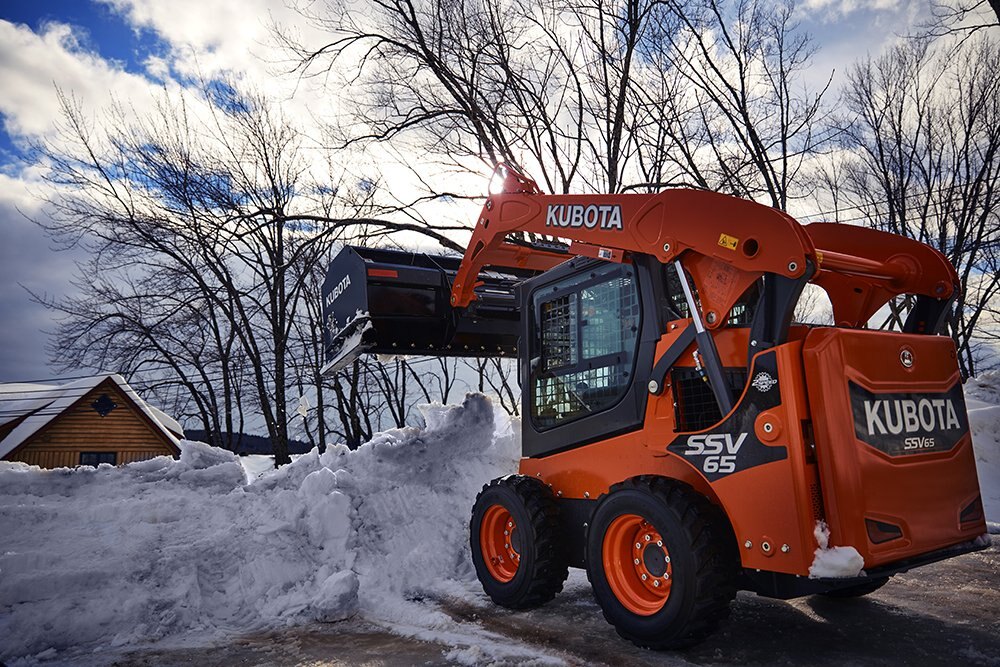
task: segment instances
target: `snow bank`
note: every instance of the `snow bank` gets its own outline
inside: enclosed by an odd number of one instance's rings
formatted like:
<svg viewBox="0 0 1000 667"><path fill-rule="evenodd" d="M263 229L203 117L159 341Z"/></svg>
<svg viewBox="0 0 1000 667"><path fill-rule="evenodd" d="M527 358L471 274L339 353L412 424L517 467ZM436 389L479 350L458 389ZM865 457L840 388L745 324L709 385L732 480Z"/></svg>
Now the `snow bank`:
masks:
<svg viewBox="0 0 1000 667"><path fill-rule="evenodd" d="M969 380L964 387L985 513L991 533L1000 533L1000 372L994 371Z"/></svg>
<svg viewBox="0 0 1000 667"><path fill-rule="evenodd" d="M814 553L814 560L809 570L809 578L846 578L859 576L864 566L863 556L852 546L829 547L830 530L824 521L817 521L814 532L818 547Z"/></svg>
<svg viewBox="0 0 1000 667"><path fill-rule="evenodd" d="M513 662L540 658L536 652L467 625L456 633L454 620L437 606L420 601L479 591L467 549L467 526L474 497L485 481L515 471L520 449L509 419L497 420L488 398L471 394L461 406L425 408L425 429L406 428L379 434L355 452L340 446L304 455L282 469L246 471L235 455L197 443L184 442L180 460L160 458L123 466L45 471L19 463L0 463L0 662L21 656L58 655L67 647L103 649L188 633L212 636L266 629L312 621L336 621L357 613L413 637L441 641L455 647L450 659L473 663L485 657ZM966 391L987 519L1000 520L1000 374L969 381ZM865 565L855 548L829 546L829 531L819 525L811 577L855 577Z"/></svg>
<svg viewBox="0 0 1000 667"><path fill-rule="evenodd" d="M108 466L47 471L17 463L0 463L0 660L83 645L99 648L149 641L183 632L215 634L260 630L312 620L331 621L346 618L360 609L387 620L413 618L408 600L469 581L475 575L467 554L467 521L474 496L486 480L514 471L519 451L509 425L495 433L493 408L487 398L471 394L461 406L426 408L426 429L407 428L383 433L354 452L340 445L321 455L314 451L248 485L237 456L199 443L183 442L180 461L164 457L116 468Z"/></svg>

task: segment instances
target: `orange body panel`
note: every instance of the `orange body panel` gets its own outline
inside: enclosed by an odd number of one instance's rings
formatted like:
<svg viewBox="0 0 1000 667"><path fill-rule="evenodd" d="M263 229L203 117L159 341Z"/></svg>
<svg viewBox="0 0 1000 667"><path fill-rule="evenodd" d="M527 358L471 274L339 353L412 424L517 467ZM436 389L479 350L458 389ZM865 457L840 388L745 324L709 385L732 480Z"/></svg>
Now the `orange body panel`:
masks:
<svg viewBox="0 0 1000 667"><path fill-rule="evenodd" d="M595 499L613 485L633 476L655 474L684 481L726 510L740 546L749 541L752 547L740 549L744 567L802 575L807 574L815 546L813 530L817 518L815 496L818 491L816 472L801 426L809 417L801 359L801 342L792 342L774 349L783 399L782 404L757 418L757 436L765 435L760 427L766 417L774 426L765 445L787 448L787 458L760 465L712 482L685 458L665 449L676 438L672 388L648 399L645 423L641 430L542 458L522 458L519 472L542 479L562 498ZM746 347L746 329L729 329L717 333L722 360L739 355ZM658 343L657 356L661 355L683 328L683 322Z"/></svg>
<svg viewBox="0 0 1000 667"><path fill-rule="evenodd" d="M961 524L960 512L978 499L980 494L970 433L967 425L954 344L948 337L818 328L807 336L804 347L805 366L815 417L816 446L832 543L852 545L860 551L868 567L892 562L976 538L987 530L981 512L974 519ZM899 526L902 536L874 544L867 534L865 519ZM953 441L940 442L948 437L947 429L939 428L950 417L941 398L936 406L928 397L947 395L950 389L954 395ZM853 413L850 382L871 394L867 409L859 401ZM860 440L857 430L878 444L903 442L903 448L891 453ZM915 433L939 432L934 437L907 437L907 420ZM905 350L912 362L909 368L900 362ZM911 401L900 407L898 418L894 401ZM874 435L866 435L869 422ZM946 444L952 445L940 452L936 449Z"/></svg>

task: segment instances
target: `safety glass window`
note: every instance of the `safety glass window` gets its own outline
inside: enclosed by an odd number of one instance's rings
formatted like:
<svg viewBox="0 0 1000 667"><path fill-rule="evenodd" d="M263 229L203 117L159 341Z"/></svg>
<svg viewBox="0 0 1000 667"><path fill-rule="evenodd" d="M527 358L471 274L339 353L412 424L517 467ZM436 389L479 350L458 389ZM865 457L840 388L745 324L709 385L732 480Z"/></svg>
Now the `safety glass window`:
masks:
<svg viewBox="0 0 1000 667"><path fill-rule="evenodd" d="M625 395L631 383L640 321L639 299L633 268L627 265L608 265L558 281L538 290L533 297L533 306L540 329L538 340L541 348L534 351L531 372L531 418L538 429L550 428L612 407Z"/></svg>

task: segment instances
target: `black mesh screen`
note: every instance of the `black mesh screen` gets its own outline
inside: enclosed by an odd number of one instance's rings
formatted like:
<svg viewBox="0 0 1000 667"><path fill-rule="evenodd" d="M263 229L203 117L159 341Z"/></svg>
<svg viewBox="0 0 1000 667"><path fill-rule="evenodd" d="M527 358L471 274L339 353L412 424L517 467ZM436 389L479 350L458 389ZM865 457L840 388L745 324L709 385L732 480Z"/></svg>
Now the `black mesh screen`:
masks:
<svg viewBox="0 0 1000 667"><path fill-rule="evenodd" d="M678 431L698 431L708 428L722 419L722 415L710 386L694 368L674 368L671 374L675 401L675 414ZM725 369L724 374L733 396L737 396L741 394L747 378L746 369Z"/></svg>

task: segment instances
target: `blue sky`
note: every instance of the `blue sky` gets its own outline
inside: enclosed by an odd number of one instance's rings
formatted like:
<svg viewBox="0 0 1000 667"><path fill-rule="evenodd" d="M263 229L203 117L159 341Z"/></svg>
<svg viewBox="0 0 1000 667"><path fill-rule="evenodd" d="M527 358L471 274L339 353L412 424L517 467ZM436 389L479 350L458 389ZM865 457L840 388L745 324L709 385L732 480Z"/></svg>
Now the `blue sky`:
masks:
<svg viewBox="0 0 1000 667"><path fill-rule="evenodd" d="M9 22L27 24L34 32L40 32L45 25L54 22L66 23L76 27L82 47L100 54L104 59L116 62L128 71L143 72L142 62L151 51L161 49L163 45L150 30L137 30L129 25L120 12L113 10L110 6L86 0L45 0L41 2L7 1L0 8L0 17Z"/></svg>
<svg viewBox="0 0 1000 667"><path fill-rule="evenodd" d="M31 300L25 288L56 296L70 292L74 255L54 250L42 231L25 217L41 217L38 174L25 159L28 143L48 137L58 118L55 86L70 92L89 108L100 107L110 95L141 108L162 85L180 85L195 73L211 77L223 73L234 74L270 93L287 98L304 85L276 75L269 61L267 23L272 20L294 24L298 19L281 0L61 0L26 2L6 0L0 4L0 171L0 319L0 382L53 377L45 349L46 330L53 327L52 315ZM915 7L927 6L902 0L802 0L799 11L805 28L815 36L819 48L811 78L823 82L833 69L843 73L855 57L878 51L913 22ZM321 91L309 101L327 98L330 91Z"/></svg>
<svg viewBox="0 0 1000 667"><path fill-rule="evenodd" d="M94 53L125 71L142 75L145 70L143 63L149 55L162 55L166 49L165 43L150 29L138 29L131 27L123 15L109 6L88 0L45 0L37 2L8 1L0 5L0 19L16 24L24 24L36 33L42 32L48 24L61 23L72 26L81 49ZM11 137L4 124L0 129L0 161L7 167L24 156L23 137Z"/></svg>

